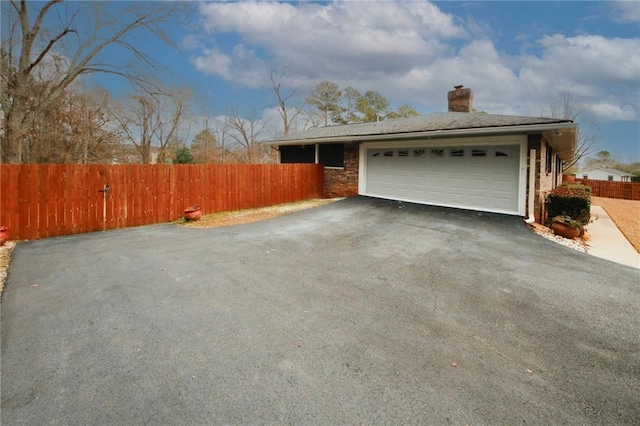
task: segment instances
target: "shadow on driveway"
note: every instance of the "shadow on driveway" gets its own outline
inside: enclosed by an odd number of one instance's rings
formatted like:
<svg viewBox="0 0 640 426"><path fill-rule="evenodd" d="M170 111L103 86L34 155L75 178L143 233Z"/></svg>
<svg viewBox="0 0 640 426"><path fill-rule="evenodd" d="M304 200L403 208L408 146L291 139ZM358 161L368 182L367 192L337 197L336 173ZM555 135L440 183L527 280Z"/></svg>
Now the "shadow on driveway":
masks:
<svg viewBox="0 0 640 426"><path fill-rule="evenodd" d="M177 424L494 423L634 423L640 419L640 295L637 270L570 250L531 233L519 218L357 197L254 224L214 229L199 229L162 225L20 243L14 252L2 304L1 320L2 424Z"/></svg>

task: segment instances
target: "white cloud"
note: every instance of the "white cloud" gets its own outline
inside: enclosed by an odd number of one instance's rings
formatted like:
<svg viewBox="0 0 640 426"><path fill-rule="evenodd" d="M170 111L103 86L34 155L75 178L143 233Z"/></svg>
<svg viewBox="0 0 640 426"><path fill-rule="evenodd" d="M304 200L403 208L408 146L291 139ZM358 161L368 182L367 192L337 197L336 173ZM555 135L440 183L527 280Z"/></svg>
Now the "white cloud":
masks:
<svg viewBox="0 0 640 426"><path fill-rule="evenodd" d="M614 21L622 23L635 23L640 22L640 3L634 0L630 1L619 1L611 2L610 4L612 8L613 16Z"/></svg>
<svg viewBox="0 0 640 426"><path fill-rule="evenodd" d="M259 47L267 51L271 62L277 63L294 73L300 72L310 79L322 79L324 75L332 75L336 78L354 77L354 69L361 76L367 76L371 69L381 73L400 73L409 71L416 59L423 64L450 48L442 40L466 36L466 32L454 24L451 16L443 13L435 6L426 1L401 3L383 2L343 2L323 4L313 4L303 3L298 6L288 3L265 2L225 3L202 4L201 8L205 29L211 33L239 33L246 44ZM210 72L218 72L213 66Z"/></svg>
<svg viewBox="0 0 640 426"><path fill-rule="evenodd" d="M204 28L218 44L222 35L235 34L241 41L230 47L217 44L202 50L192 63L200 70L249 87L266 86L265 60L284 68L292 84L309 86L326 79L334 81L343 87L350 85L360 90L377 90L396 104L409 103L426 112L446 110L446 91L461 83L474 90L476 107L487 112L502 114L539 115L550 100L569 90L587 113L602 121L638 119L640 108L640 39L607 38L599 35L568 36L563 34L547 35L536 41L525 39L528 46L535 42L537 54L511 55L498 50L493 42L482 37L488 32L475 20L458 21L453 16L442 12L434 5L425 1L399 2L278 3L274 2L212 3L200 6ZM614 7L633 9L627 2Z"/></svg>
<svg viewBox="0 0 640 426"><path fill-rule="evenodd" d="M260 86L264 77L264 62L257 58L254 51L247 49L243 44L237 44L233 49L230 55L225 54L217 47L203 49L201 56L190 59L197 69L206 74L218 75L228 80L236 82L246 86L256 88Z"/></svg>
<svg viewBox="0 0 640 426"><path fill-rule="evenodd" d="M628 105L622 105L605 102L600 103L590 103L584 108L593 116L599 117L603 121L624 121L637 119L637 111L632 107Z"/></svg>
<svg viewBox="0 0 640 426"><path fill-rule="evenodd" d="M550 68L556 73L562 71L561 75L575 83L579 83L584 81L610 83L628 83L637 81L640 68L640 39L626 39L614 38L608 39L601 36L588 36L566 37L560 34L545 37L540 41L545 50L542 59L545 66Z"/></svg>

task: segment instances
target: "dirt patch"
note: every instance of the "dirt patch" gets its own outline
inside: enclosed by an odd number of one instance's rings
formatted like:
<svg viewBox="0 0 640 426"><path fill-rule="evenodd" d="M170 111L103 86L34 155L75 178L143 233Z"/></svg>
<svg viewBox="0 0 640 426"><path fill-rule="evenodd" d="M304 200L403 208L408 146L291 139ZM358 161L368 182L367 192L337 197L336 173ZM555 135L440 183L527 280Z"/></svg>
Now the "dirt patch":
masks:
<svg viewBox="0 0 640 426"><path fill-rule="evenodd" d="M616 225L640 254L640 201L595 197L591 197L591 204L602 207L607 213Z"/></svg>
<svg viewBox="0 0 640 426"><path fill-rule="evenodd" d="M212 228L243 224L272 218L286 214L311 208L331 203L343 199L341 198L334 198L330 199L314 199L290 203L267 207L228 212L223 212L211 214L203 215L199 221L191 221L187 222L183 218L173 223L189 227L206 228Z"/></svg>

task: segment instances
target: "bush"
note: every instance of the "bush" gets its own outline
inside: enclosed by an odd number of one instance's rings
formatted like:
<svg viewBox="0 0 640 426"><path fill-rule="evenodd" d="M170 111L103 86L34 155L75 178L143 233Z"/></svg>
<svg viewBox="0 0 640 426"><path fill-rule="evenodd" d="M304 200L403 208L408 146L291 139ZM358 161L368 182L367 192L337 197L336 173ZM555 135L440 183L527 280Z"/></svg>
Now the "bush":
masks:
<svg viewBox="0 0 640 426"><path fill-rule="evenodd" d="M589 223L590 219L590 208L591 188L583 185L570 184L557 187L550 192L547 197L547 214L549 218L553 218L557 216L568 216L576 222L585 225Z"/></svg>
<svg viewBox="0 0 640 426"><path fill-rule="evenodd" d="M183 147L178 150L176 156L176 162L179 164L194 164L194 162L192 154L189 148Z"/></svg>

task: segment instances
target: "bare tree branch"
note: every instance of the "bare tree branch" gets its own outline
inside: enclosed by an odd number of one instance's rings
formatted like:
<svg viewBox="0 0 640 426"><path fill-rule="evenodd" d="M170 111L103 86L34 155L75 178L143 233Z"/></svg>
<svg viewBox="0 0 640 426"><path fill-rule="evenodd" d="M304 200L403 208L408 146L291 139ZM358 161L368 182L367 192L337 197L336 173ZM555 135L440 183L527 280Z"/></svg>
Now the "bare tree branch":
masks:
<svg viewBox="0 0 640 426"><path fill-rule="evenodd" d="M2 161L17 163L22 161L23 147L22 143L29 130L27 124L48 109L80 75L98 72L121 76L139 87L155 87L149 79L136 75L120 64L101 63L98 57L108 46L115 46L131 54L136 60L149 68L155 69L149 56L126 37L135 31L141 30L150 33L171 46L175 46L160 25L173 15L182 4L170 2L156 2L133 5L112 19L105 19L109 14L104 3L79 2L71 3L76 10L69 16L60 18L59 28L55 29L47 16L58 11L61 0L51 0L44 3L10 0L9 7L3 7L3 14L15 15L18 23L16 32L10 32L7 40L2 40L3 65L2 70L3 91L8 91L7 96L3 98L3 106L5 131L0 145ZM73 26L79 13L90 11L94 14L86 15L82 34ZM42 83L37 103L32 101L31 87L35 82ZM77 43L65 43L70 33L77 35ZM32 23L29 18L29 10L39 10ZM19 58L14 58L13 51L20 45ZM37 69L47 66L47 73L38 74ZM41 50L37 51L36 46L42 46ZM55 34L48 38L47 33Z"/></svg>
<svg viewBox="0 0 640 426"><path fill-rule="evenodd" d="M290 133L292 124L303 111L302 107L297 108L286 105L295 98L294 97L300 88L299 86L289 91L289 94L285 93L285 73L284 69L277 70L272 68L269 73L269 77L271 84L271 88L276 96L277 106L277 110L282 120L283 124L284 136L286 136Z"/></svg>
<svg viewBox="0 0 640 426"><path fill-rule="evenodd" d="M563 164L563 170L565 171L575 166L581 161L597 150L600 139L599 128L596 122L591 119L587 119L586 122L581 123L577 137L576 147L573 159ZM548 104L548 116L552 118L571 120L578 123L583 115L584 109L575 99L572 95L570 90L567 89L560 100L555 99L551 99Z"/></svg>

